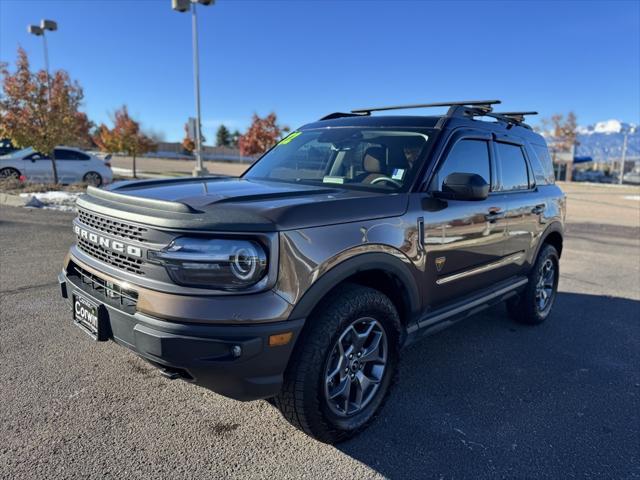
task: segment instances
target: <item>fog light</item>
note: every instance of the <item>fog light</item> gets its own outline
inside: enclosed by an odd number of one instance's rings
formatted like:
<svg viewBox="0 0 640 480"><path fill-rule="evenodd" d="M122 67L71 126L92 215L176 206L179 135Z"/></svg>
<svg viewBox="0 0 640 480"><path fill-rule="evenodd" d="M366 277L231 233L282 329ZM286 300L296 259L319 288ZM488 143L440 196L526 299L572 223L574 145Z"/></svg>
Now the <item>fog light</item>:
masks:
<svg viewBox="0 0 640 480"><path fill-rule="evenodd" d="M242 353L242 348L238 345L236 345L232 347L231 352L232 356L238 358L236 357L240 357Z"/></svg>

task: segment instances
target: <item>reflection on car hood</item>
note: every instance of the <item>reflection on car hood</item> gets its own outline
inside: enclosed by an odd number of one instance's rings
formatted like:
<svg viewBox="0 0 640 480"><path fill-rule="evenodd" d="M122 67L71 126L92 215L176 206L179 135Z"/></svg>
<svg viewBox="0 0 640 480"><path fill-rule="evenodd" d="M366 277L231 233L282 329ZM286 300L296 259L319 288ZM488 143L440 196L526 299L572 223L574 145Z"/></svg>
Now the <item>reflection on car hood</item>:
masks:
<svg viewBox="0 0 640 480"><path fill-rule="evenodd" d="M159 180L115 183L109 190L122 195L182 204L204 216L202 223L220 230L235 231L241 230L268 231L292 229L403 215L407 206L407 195L376 192L330 187L237 178L215 177L211 178Z"/></svg>

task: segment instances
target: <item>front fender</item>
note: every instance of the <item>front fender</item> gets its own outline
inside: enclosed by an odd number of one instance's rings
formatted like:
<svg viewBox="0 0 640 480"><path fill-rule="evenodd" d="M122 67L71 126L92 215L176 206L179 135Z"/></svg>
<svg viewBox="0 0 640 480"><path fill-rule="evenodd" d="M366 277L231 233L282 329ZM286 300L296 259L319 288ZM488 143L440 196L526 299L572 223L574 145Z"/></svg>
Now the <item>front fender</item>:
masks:
<svg viewBox="0 0 640 480"><path fill-rule="evenodd" d="M308 317L320 301L335 287L357 273L376 270L385 272L398 280L403 288L403 295L409 308L410 318L414 318L419 314L421 307L421 300L417 281L412 270L412 263L403 253L388 246L380 245L366 245L344 252L322 267L316 281L312 283L297 303L290 315L292 319Z"/></svg>

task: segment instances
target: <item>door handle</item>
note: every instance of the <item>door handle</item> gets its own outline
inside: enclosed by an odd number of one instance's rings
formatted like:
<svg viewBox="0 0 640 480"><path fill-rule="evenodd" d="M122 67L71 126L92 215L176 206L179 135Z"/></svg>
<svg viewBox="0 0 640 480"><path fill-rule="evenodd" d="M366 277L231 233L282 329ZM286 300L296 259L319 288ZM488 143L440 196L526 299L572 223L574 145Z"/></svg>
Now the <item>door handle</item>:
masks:
<svg viewBox="0 0 640 480"><path fill-rule="evenodd" d="M541 214L544 212L546 205L544 204L539 204L532 208L531 213L536 214Z"/></svg>
<svg viewBox="0 0 640 480"><path fill-rule="evenodd" d="M485 215L485 220L491 223L495 223L496 221L505 217L505 213L504 211L496 210L490 210L488 214Z"/></svg>

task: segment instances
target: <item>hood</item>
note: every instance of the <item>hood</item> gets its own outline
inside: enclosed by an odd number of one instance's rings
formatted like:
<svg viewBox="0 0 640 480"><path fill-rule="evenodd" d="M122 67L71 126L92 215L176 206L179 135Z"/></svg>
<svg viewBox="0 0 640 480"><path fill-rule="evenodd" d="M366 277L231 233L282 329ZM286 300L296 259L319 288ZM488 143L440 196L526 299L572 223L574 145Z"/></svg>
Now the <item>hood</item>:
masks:
<svg viewBox="0 0 640 480"><path fill-rule="evenodd" d="M91 203L96 203L111 210L116 209L135 214L142 213L145 217L143 223L182 228L214 229L220 231L270 231L287 230L397 216L402 215L407 209L407 195L383 193L331 187L222 177L218 178L196 178L121 182L110 187L108 192L90 188L88 197L79 201L79 205L92 208ZM166 221L173 218L180 219L176 224ZM108 212L119 217L117 212Z"/></svg>

